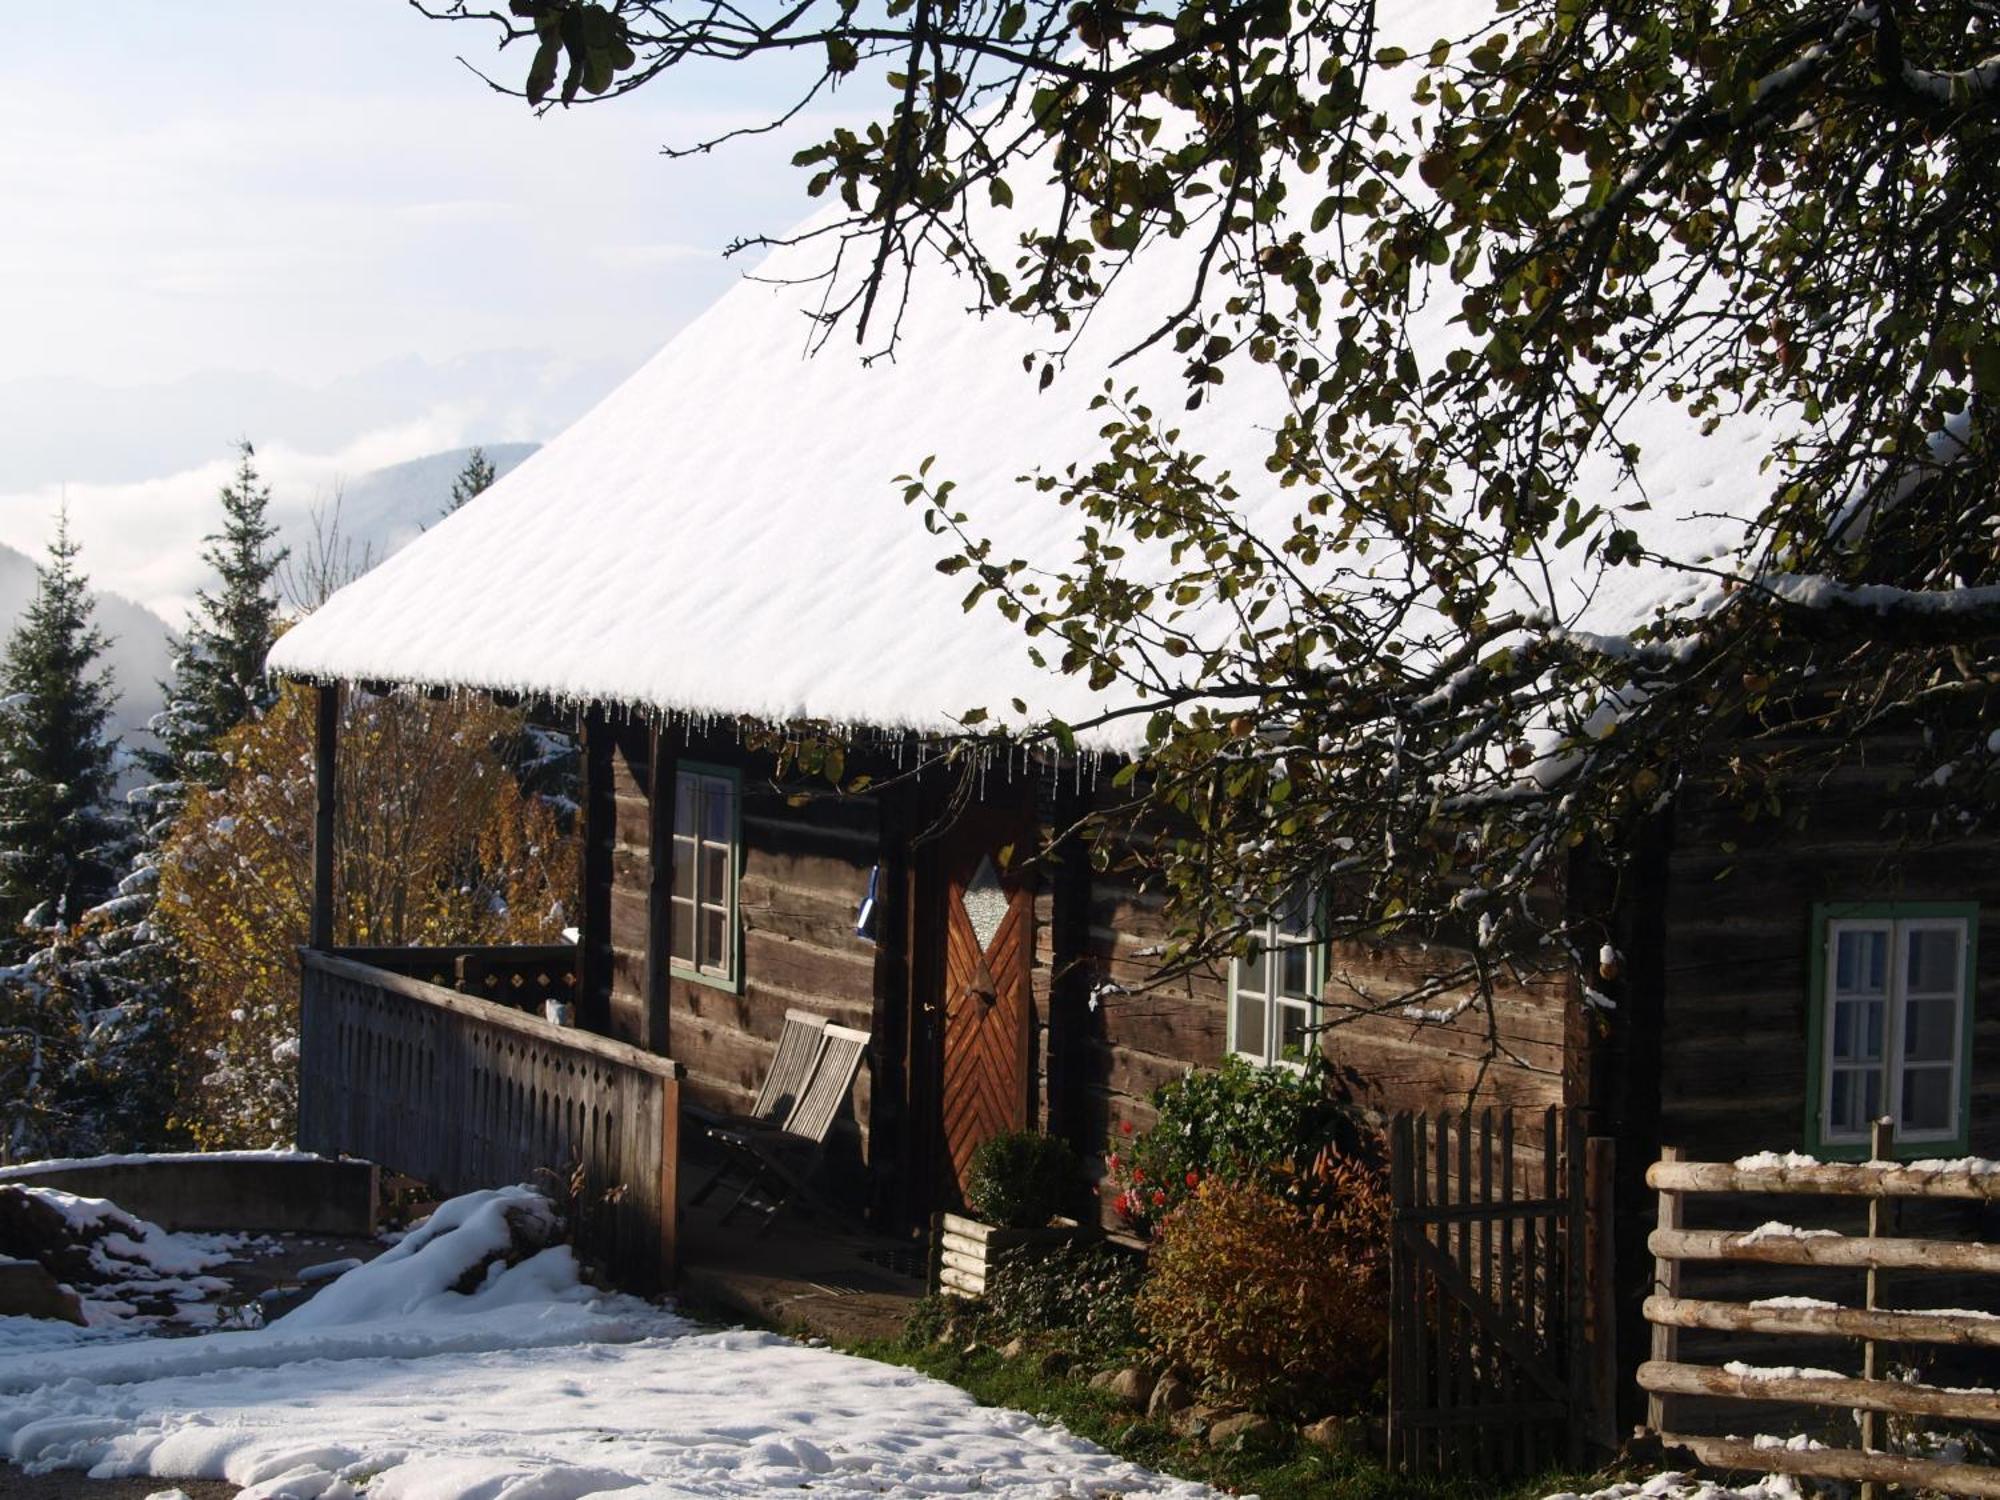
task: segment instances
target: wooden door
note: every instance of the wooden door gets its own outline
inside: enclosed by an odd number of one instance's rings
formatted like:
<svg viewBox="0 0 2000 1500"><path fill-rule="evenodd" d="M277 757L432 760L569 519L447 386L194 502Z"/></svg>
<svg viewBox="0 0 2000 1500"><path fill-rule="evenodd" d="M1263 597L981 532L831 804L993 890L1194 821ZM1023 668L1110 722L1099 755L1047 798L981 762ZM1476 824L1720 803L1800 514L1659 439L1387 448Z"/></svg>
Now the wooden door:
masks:
<svg viewBox="0 0 2000 1500"><path fill-rule="evenodd" d="M1030 964L1034 940L1033 890L1011 867L1015 856L1025 857L1030 830L1020 820L989 809L970 808L946 836L943 857L943 1025L940 1105L946 1160L961 1193L972 1155L981 1142L1002 1131L1025 1128L1029 1115Z"/></svg>

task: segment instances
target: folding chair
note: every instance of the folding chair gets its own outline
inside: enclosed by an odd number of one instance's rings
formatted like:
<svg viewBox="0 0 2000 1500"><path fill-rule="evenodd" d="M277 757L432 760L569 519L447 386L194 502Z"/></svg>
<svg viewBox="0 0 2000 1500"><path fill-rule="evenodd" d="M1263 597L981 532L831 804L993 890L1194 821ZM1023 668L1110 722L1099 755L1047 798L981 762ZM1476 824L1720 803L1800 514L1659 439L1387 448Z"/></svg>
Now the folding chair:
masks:
<svg viewBox="0 0 2000 1500"><path fill-rule="evenodd" d="M698 1121L712 1139L718 1132L780 1126L792 1113L816 1065L828 1022L823 1015L791 1008L786 1013L777 1049L748 1114L734 1117L691 1104L682 1111ZM726 1155L724 1161L693 1196L692 1203L703 1203L729 1169Z"/></svg>
<svg viewBox="0 0 2000 1500"><path fill-rule="evenodd" d="M812 1072L790 1114L777 1128L713 1128L709 1136L740 1159L747 1170L744 1186L720 1220L726 1225L761 1186L768 1200L759 1235L765 1234L795 1194L813 1195L808 1182L820 1162L830 1130L853 1085L870 1038L867 1032L830 1024L825 1027ZM713 1180L702 1189L704 1194L714 1185Z"/></svg>

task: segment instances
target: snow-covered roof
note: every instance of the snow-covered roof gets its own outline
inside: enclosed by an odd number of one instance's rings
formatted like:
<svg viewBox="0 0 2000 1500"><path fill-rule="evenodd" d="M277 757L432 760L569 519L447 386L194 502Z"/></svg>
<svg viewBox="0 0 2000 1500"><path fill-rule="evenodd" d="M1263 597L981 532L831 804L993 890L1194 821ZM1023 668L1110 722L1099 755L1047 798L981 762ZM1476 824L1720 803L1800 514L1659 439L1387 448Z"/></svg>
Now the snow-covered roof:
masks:
<svg viewBox="0 0 2000 1500"><path fill-rule="evenodd" d="M828 244L812 241L776 252L596 408L481 496L331 599L278 642L271 669L298 677L509 691L682 714L945 732L974 705L1002 714L1011 698L1075 722L1105 706L1082 682L1033 665L1023 632L988 605L964 612L965 579L936 571L951 544L927 531L895 481L935 455L930 478L956 481L954 500L995 543L995 555L1061 564L1076 555L1077 516L1018 477L1095 454L1104 414L1088 409L1112 360L1142 340L1163 313L1162 287L1181 289L1191 246L1165 243L1145 253L1096 310L1055 382L1041 390L1023 360L1048 348L1052 335L1010 316L973 317L969 284L938 267L913 279L895 358L862 363L848 334L808 358L809 310L822 302ZM1735 538L1728 518L1756 509L1768 491L1757 470L1771 439L1763 424L1738 424L1703 438L1681 410L1661 400L1627 426L1644 447L1642 534L1675 556L1706 560ZM1257 524L1280 535L1298 506L1297 493L1261 486L1271 385L1244 369L1182 423L1187 447L1210 455L1210 472L1232 471ZM1539 568L1530 586L1561 618L1602 630L1636 623L1689 582L1662 570L1618 570L1618 597L1582 594L1580 560ZM1164 346L1114 374L1177 409L1180 359ZM1424 40L1477 24L1482 8L1451 0L1398 19ZM1101 749L1129 749L1142 730L1137 720L1092 737ZM1033 188L1021 181L1011 232L1034 221ZM1618 482L1608 461L1599 476L1606 501Z"/></svg>

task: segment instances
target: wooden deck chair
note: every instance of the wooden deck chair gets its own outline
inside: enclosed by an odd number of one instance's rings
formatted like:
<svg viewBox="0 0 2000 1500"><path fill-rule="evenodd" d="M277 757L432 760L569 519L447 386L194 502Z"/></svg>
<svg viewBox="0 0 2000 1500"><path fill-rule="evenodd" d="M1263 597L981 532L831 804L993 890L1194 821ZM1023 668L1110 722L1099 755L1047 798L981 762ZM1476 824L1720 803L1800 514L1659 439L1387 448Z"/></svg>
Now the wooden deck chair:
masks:
<svg viewBox="0 0 2000 1500"><path fill-rule="evenodd" d="M733 1131L763 1127L780 1128L794 1111L816 1065L828 1022L825 1016L804 1010L788 1009L776 1051L748 1114L736 1117L690 1105L684 1111L713 1134L718 1130ZM726 1155L723 1163L696 1192L691 1201L697 1204L705 1201L730 1166Z"/></svg>
<svg viewBox="0 0 2000 1500"><path fill-rule="evenodd" d="M834 1123L851 1090L870 1038L866 1031L827 1024L810 1077L784 1124L775 1129L714 1130L711 1135L744 1162L747 1181L720 1221L727 1224L757 1190L763 1190L765 1218L757 1233L764 1234L795 1195L811 1195L809 1180L819 1162Z"/></svg>

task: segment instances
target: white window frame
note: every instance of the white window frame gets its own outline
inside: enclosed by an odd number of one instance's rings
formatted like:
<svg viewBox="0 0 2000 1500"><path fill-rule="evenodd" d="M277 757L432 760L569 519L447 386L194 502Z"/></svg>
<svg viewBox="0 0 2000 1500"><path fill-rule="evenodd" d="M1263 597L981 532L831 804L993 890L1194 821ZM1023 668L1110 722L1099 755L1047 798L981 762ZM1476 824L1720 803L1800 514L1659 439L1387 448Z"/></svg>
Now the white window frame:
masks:
<svg viewBox="0 0 2000 1500"><path fill-rule="evenodd" d="M1976 908L1956 908L1949 912L1918 910L1904 916L1893 906L1844 908L1852 915L1821 914L1819 925L1823 928L1819 992L1815 997L1818 1040L1815 1117L1812 1121L1815 1146L1847 1155L1870 1146L1869 1125L1835 1127L1832 1119L1836 1069L1859 1073L1866 1071L1836 1060L1839 942L1844 933L1875 932L1887 938L1888 953L1882 1002L1885 1008L1879 1066L1881 1114L1896 1122L1894 1138L1897 1147L1949 1146L1964 1140L1967 1132L1969 1015L1977 932ZM1913 998L1952 1001L1949 1102L1943 1127L1909 1131L1902 1124L1904 1083L1911 1066L1904 1057L1909 1003L1908 968L1911 934L1944 930L1956 934L1957 968L1953 990Z"/></svg>
<svg viewBox="0 0 2000 1500"><path fill-rule="evenodd" d="M669 892L668 935L670 973L674 976L734 990L740 982L740 940L737 897L741 860L741 777L729 768L682 762L675 769L675 798L671 871L681 869L683 849L688 853L687 867L693 874L694 890L683 890L681 881L675 879ZM719 795L728 799L728 843L704 836L706 799ZM724 850L724 889L715 892L701 886L704 848ZM723 935L719 954L703 950L704 912L720 911ZM677 913L687 911L690 952L676 948Z"/></svg>
<svg viewBox="0 0 2000 1500"><path fill-rule="evenodd" d="M1238 954L1231 959L1228 990L1227 1045L1230 1053L1257 1064L1304 1071L1306 1057L1288 1058L1280 1055L1280 1014L1287 1009L1304 1012L1308 1049L1317 1048L1325 973L1325 943L1317 921L1317 901L1309 898L1301 904L1306 920L1288 925L1284 912L1269 912L1250 934L1260 950L1255 960ZM1306 954L1305 995L1294 995L1281 990L1280 968L1284 949L1303 949ZM1239 995L1263 1000L1264 1016L1261 1036L1243 1037L1239 1024Z"/></svg>

